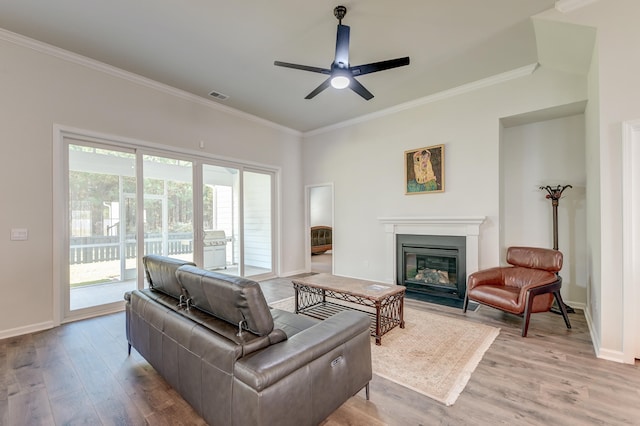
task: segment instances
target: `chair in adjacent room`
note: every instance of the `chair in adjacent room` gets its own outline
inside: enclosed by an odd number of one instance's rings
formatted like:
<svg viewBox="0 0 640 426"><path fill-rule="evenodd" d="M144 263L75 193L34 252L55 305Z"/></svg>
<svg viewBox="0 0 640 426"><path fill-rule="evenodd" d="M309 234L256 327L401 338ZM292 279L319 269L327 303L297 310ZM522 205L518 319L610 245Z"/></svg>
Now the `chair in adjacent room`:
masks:
<svg viewBox="0 0 640 426"><path fill-rule="evenodd" d="M562 278L557 274L562 267L563 256L560 251L550 249L530 247L510 247L507 251L506 259L510 266L492 268L472 273L468 279L463 311L466 312L469 300L474 301L513 314L523 316L522 337L526 337L531 313L550 311L554 298L563 316L567 329L571 327L565 306L560 293Z"/></svg>

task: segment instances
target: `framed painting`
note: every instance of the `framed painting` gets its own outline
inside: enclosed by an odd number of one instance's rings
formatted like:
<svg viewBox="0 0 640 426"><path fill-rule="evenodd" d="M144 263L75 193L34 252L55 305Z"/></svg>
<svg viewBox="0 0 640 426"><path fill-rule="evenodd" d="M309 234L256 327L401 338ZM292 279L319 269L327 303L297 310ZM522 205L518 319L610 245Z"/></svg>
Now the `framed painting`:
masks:
<svg viewBox="0 0 640 426"><path fill-rule="evenodd" d="M404 155L405 159L405 190L407 195L444 192L444 145L436 145L405 151Z"/></svg>

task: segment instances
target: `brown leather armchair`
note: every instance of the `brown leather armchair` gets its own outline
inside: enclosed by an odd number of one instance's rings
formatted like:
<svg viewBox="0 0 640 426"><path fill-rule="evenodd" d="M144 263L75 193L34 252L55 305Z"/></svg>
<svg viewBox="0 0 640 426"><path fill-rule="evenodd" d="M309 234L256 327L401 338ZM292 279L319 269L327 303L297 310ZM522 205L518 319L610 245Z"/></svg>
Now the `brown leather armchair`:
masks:
<svg viewBox="0 0 640 426"><path fill-rule="evenodd" d="M571 328L565 305L562 300L560 292L562 278L556 274L562 268L563 256L560 251L542 248L526 247L509 247L507 253L507 262L512 266L491 268L473 273L469 276L463 309L466 314L469 299L510 313L524 317L522 329L522 337L526 337L531 313L544 312L549 311L555 298L564 318L567 328Z"/></svg>

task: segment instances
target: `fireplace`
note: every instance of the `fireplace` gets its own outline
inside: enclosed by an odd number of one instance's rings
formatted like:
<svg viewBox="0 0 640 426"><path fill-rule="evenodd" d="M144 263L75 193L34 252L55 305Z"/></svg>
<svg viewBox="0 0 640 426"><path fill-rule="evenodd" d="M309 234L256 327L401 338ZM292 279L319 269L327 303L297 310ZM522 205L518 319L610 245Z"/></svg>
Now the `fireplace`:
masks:
<svg viewBox="0 0 640 426"><path fill-rule="evenodd" d="M396 252L397 258L396 265L397 283L407 287L407 296L411 297L412 293L459 299L464 299L466 288L466 238L462 236L420 235L397 234L396 239Z"/></svg>
<svg viewBox="0 0 640 426"><path fill-rule="evenodd" d="M382 217L378 219L383 226L386 237L385 248L385 282L392 284L403 284L398 271L403 269L396 267L403 264L405 258L398 256L397 237L403 235L412 235L418 237L460 237L465 241L464 245L458 247L456 282L462 285L454 290L452 285L421 287L422 291L408 291L407 297L438 303L450 306L461 307L466 289L466 279L468 275L479 270L479 244L480 228L487 217L481 216L456 216L422 217L407 216L409 217Z"/></svg>

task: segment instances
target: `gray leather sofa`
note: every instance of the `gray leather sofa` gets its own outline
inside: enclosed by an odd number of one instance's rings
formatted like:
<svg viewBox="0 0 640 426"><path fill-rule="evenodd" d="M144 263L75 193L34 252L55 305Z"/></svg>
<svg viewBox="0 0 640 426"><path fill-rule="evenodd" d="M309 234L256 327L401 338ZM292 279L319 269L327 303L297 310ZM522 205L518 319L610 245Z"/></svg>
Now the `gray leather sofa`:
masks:
<svg viewBox="0 0 640 426"><path fill-rule="evenodd" d="M364 387L368 398L369 382L372 377L369 318L360 312L341 312L321 322L304 316L269 308L259 284L249 280L206 271L198 268L193 264L161 256L149 255L144 258L145 271L150 288L126 293L126 330L129 348L134 347L157 371L210 425L316 425Z"/></svg>

